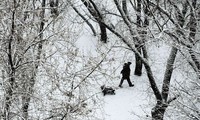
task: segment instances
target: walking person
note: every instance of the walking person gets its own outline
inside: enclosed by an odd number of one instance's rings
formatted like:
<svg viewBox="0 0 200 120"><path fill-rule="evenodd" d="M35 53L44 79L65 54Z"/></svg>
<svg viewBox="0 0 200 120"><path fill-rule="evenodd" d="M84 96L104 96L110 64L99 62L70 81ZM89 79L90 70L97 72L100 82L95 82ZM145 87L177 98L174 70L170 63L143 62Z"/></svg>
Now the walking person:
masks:
<svg viewBox="0 0 200 120"><path fill-rule="evenodd" d="M123 68L121 72L122 76L122 78L120 82L119 87L122 87L123 81L126 79L129 85L129 87L133 87L134 85L131 83L130 78L130 70L131 72L130 68L131 62L127 62L129 63L124 63L124 64Z"/></svg>

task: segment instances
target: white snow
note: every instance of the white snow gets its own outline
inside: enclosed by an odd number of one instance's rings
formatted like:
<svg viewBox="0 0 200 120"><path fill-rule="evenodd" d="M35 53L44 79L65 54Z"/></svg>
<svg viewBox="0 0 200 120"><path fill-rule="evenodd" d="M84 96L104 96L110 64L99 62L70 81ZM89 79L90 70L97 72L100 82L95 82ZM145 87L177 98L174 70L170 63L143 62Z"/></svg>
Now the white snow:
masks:
<svg viewBox="0 0 200 120"><path fill-rule="evenodd" d="M104 80L103 84L104 83L109 86L116 88L116 95L109 95L103 96L102 94L103 103L104 101L103 108L103 118L100 119L103 120L146 120L151 119L151 110L153 107L155 103L155 99L146 74L144 66L143 68L143 72L142 76L139 77L134 75L134 64L135 66L134 54L131 54L131 51L127 52L123 51L119 52L116 51L117 54L114 54L108 55L108 59L113 57L118 58L116 62L111 66L119 66L118 70L114 73L119 77L114 77L115 79L111 81L107 80ZM168 53L170 50L168 46L161 44L159 47L150 45L148 48L149 52L150 51L149 55L151 55L150 58L150 63L152 67L153 73L159 86L159 88L162 83L166 61L168 57ZM131 80L133 84L134 82L134 87L129 87L127 82L125 79L123 83L123 88L119 88L118 86L121 78L120 71L122 67L123 63L122 62L124 61L131 61L132 63L130 67L131 69ZM90 38L92 37L84 36L86 37L81 37L77 43L82 50L84 50L84 53L88 53L85 51L95 51L94 47L96 47L97 41L96 43ZM83 42L87 39L87 44L82 44ZM108 68L106 72L109 72ZM123 59L127 58L127 60ZM126 55L122 55L125 54L126 52Z"/></svg>
<svg viewBox="0 0 200 120"><path fill-rule="evenodd" d="M104 120L147 120L152 118L148 117L151 115L151 110L155 102L152 100L155 100L153 95L152 90L149 85L149 83L144 67L143 70L143 75L139 77L134 75L134 64L135 66L134 55L131 51L129 52L125 52L125 54L123 50L119 52L118 53L116 49L117 54L114 54L108 55L108 59L113 57L118 58L117 60L121 59L121 61L119 61L115 62L114 66L120 66L116 72L115 74L119 77L114 77L115 79L111 81L107 80L103 80L106 85L116 88L116 95L108 95L104 96L100 94L104 103L103 106L103 110L98 114L104 115L99 119ZM159 83L162 81L163 73L165 73L157 68L161 68L162 68L163 71L164 64L160 67L160 62L163 62L167 58L166 56L169 49L164 48L160 47L159 50L155 50L153 54L155 56L150 56L153 67L153 72L157 72ZM123 84L123 88L118 87L120 80L119 75L121 78L120 71L123 65L122 61L131 61L132 63L130 67L131 69L131 80L134 85L134 87L129 87L128 84L126 80L124 80ZM89 37L85 35L81 37L77 43L77 44L84 54L87 54L88 52L95 51L96 44L98 44L99 43L95 42L96 39ZM155 46L153 46L148 49L155 49ZM165 54L159 54L161 53L163 49ZM127 58L127 60L123 59Z"/></svg>
<svg viewBox="0 0 200 120"><path fill-rule="evenodd" d="M123 84L123 88L116 89L116 95L107 95L104 97L105 105L104 107L105 111L105 120L140 120L146 118L147 120L147 117L150 113L150 109L148 104L148 99L149 99L145 89L148 87L147 82L147 80L143 79L146 77L136 77L132 76L131 79L135 86L133 87L129 87L127 81L125 80ZM116 82L116 86L119 84L120 80L119 80L117 81Z"/></svg>

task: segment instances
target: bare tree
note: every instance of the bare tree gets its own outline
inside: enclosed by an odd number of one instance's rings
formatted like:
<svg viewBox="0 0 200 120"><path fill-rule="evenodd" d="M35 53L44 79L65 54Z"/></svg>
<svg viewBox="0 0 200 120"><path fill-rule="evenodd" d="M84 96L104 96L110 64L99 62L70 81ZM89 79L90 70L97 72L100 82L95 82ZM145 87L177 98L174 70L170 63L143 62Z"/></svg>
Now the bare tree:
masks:
<svg viewBox="0 0 200 120"><path fill-rule="evenodd" d="M196 8L197 10L197 5L200 5L198 4L197 4L197 0L193 0L191 1L193 2L189 3L190 7L190 17L189 28L190 32L189 35L189 39L191 46L188 46L189 51L191 58L195 65L197 69L196 70L194 69L200 76L200 60L192 49L193 49L196 44L199 40L196 39L197 25L197 18L195 14L196 12L197 14Z"/></svg>
<svg viewBox="0 0 200 120"><path fill-rule="evenodd" d="M98 35L97 34L95 28L93 26L85 16L81 14L81 12L76 8L74 4L73 4L69 1L68 1L71 6L78 15L84 20L91 29L93 33L94 36Z"/></svg>
<svg viewBox="0 0 200 120"><path fill-rule="evenodd" d="M163 86L161 90L158 89L154 76L148 61L148 52L145 45L145 42L143 43L140 42L140 46L142 43L142 52L144 56L144 58L134 45L127 40L117 31L112 28L109 24L102 21L102 22L107 28L108 29L117 36L134 52L141 60L145 67L147 73L148 79L149 77L149 82L154 93L156 100L157 101L155 106L152 110L152 119L157 120L163 120L165 111L170 103L177 98L176 96L173 98L168 98L170 85L171 78L173 71L174 68L173 68L178 49L174 46L175 47L172 47L169 57L167 61L167 65L165 71L165 73L163 81ZM125 12L127 11L125 9L124 11L120 5L119 1L115 0L114 1L114 2L124 22L127 26L129 28L130 34L135 37L133 37L133 41L139 42L141 39L135 32L130 21ZM145 2L149 4L146 4L145 12L149 14L150 12L154 17L153 10L152 12L149 6L146 6L151 4L150 3L150 1ZM146 17L145 19L145 26L149 25L148 24L148 21ZM156 19L159 30L162 30L160 26L160 24ZM179 40L179 38L174 36L172 36L171 39L174 39ZM159 3L156 4L159 5ZM179 20L180 19L176 20L179 21Z"/></svg>
<svg viewBox="0 0 200 120"><path fill-rule="evenodd" d="M5 63L8 65L8 72L7 70L9 80L5 93L5 105L4 109L3 118L5 120L10 119L10 109L12 102L13 93L15 81L15 74L16 70L14 66L13 49L12 51L13 47L12 45L15 39L15 22L16 16L15 18L16 14L16 4L17 4L15 0L14 0L12 5L14 9L11 13L11 23L9 36L10 36L9 38L5 40L6 44L7 61L9 62Z"/></svg>
<svg viewBox="0 0 200 120"><path fill-rule="evenodd" d="M137 5L136 14L137 18L136 22L138 31L140 31L141 31L142 27L142 19L141 15L142 7L141 9L142 5L140 0L137 0ZM134 74L140 76L142 75L142 62L139 57L140 56L135 55L135 70ZM141 47L142 47L140 43L137 43L135 47L136 47L138 51L142 54L142 50ZM138 32L140 33L142 32Z"/></svg>
<svg viewBox="0 0 200 120"><path fill-rule="evenodd" d="M93 98L98 92L89 93L88 87L90 80L99 79L99 74L103 74L102 77L109 76L107 72L102 72L101 64L105 61L110 52L112 47L107 51L104 51L96 57L91 56L87 57L81 55L79 50L75 44L81 30L73 31L74 28L68 25L67 15L72 13L65 13L65 15L58 9L64 9L69 10L66 6L70 5L75 12L86 22L96 36L96 31L92 25L83 14L88 14L82 12L88 12L99 26L101 33L101 41L106 43L108 38L106 29L108 30L119 38L121 43L135 55L136 64L135 75L142 75L142 66L144 65L150 86L155 97L155 105L152 109L151 114L153 120L163 120L165 116L168 107L172 101L176 100L179 95L170 97L172 77L176 63L175 64L179 52L185 58L198 77L200 76L200 64L198 48L199 43L198 36L198 26L199 4L197 0L187 1L189 0L181 1L161 0L157 1L143 0L132 1L122 0L123 1L115 0L111 3L115 5L112 11L106 11L106 7L101 9L94 0L78 0L83 4L87 11L80 11L72 2L68 1L48 0L32 1L28 0L20 1L13 0L9 1L0 0L1 3L0 8L0 22L0 58L0 67L2 70L2 88L4 95L2 99L1 116L4 120L13 119L20 119L24 120L31 119L77 119L80 117L94 118L91 108L95 106L98 102ZM151 35L151 39L155 40L158 33L161 37L158 39L167 38L167 43L172 47L168 57L161 89L158 86L155 75L152 70L149 59L149 53L147 44L152 44L149 36ZM197 102L192 102L192 105L183 104L180 108L189 118L195 119L199 119L199 111L197 108ZM182 89L178 89L193 98L198 98L197 95L191 87L195 87L195 90L199 90L199 82L195 82L190 86L186 86L188 90ZM104 17L105 13L117 20L113 22L111 18ZM123 31L116 28L117 24L122 24ZM33 104L37 104L36 109L29 109ZM40 96L45 97L44 101ZM186 110L183 106L187 106ZM153 30L156 30L156 34ZM31 113L35 113L33 116Z"/></svg>
<svg viewBox="0 0 200 120"><path fill-rule="evenodd" d="M85 1L87 0L81 0L82 2L88 10L90 13L98 23L100 28L101 33L101 37L100 40L105 43L107 42L107 36L106 27L100 22L104 21L104 17L99 9L99 7L97 7L95 3L94 4L93 0Z"/></svg>
<svg viewBox="0 0 200 120"><path fill-rule="evenodd" d="M10 19L4 22L11 22L5 27L5 23L1 24L5 31L5 34L1 34L2 45L1 46L1 55L6 55L1 62L3 66L2 69L5 69L6 72L5 77L11 80L7 81L5 78L5 83L3 87L5 88L5 102L3 114L2 118L7 120L17 115L22 116L21 119L26 120L28 119L28 112L30 101L34 92L33 91L38 68L40 63L42 48L44 41L43 37L44 27L44 14L45 0L43 0L41 7L41 13L39 18L36 9L36 1L18 1L14 0L13 2L9 3L8 1L2 2L2 7L5 7L4 5L8 5L12 10L7 14L8 16L4 16L1 18L4 19L7 17ZM34 25L32 27L30 22L31 20L35 21L37 18L41 19L40 26L38 30L33 29ZM20 110L14 109L13 105L16 103L20 106L15 108L21 108ZM23 111L22 112L17 113L17 111ZM8 10L5 8L5 12ZM11 13L11 19L9 17ZM2 46L6 45L6 47Z"/></svg>
<svg viewBox="0 0 200 120"><path fill-rule="evenodd" d="M38 68L40 64L40 62L43 46L43 36L45 21L44 23L45 10L46 0L42 0L41 6L40 21L41 21L40 24L38 33L39 35L38 34L39 38L38 36L39 42L37 46L36 45L36 50L34 50L36 54L35 62L36 61L33 65L34 65L32 73L29 75L31 76L29 81L27 81L26 85L25 83L24 89L26 89L25 93L22 97L22 110L23 118L24 120L28 120L28 111L31 98L31 94L32 96L34 92L34 87L36 79ZM55 14L59 14L54 10L53 13Z"/></svg>
<svg viewBox="0 0 200 120"><path fill-rule="evenodd" d="M97 21L109 30L118 37L119 37L122 42L137 56L144 66L149 80L150 85L155 97L156 102L154 108L153 106L151 114L153 120L163 120L167 109L171 102L177 99L178 96L169 97L173 71L174 71L175 63L178 51L180 51L179 46L185 46L184 43L187 42L186 46L188 46L188 41L195 41L195 31L194 26L196 25L196 21L194 15L193 16L196 1L188 2L189 1L180 2L184 4L180 4L172 1L148 1L150 0L137 1L136 18L136 22L133 22L132 18L129 15L127 7L127 1L118 2L118 0L114 0L115 8L118 12L116 13L109 13L111 14L116 17L116 16L122 21L124 26L127 30L129 34L131 39L127 39L122 33L113 27L114 23L110 23L106 21L101 19L102 18L95 14L99 14L97 5L92 1L82 1L89 11ZM151 32L153 31L148 31L149 22L152 22L157 28L158 33L162 33L163 37L167 37L168 41L172 42L171 46L171 50L168 57L161 90L158 88L158 84L156 83L156 79L152 71L152 67L150 66L148 52L146 44L148 41L147 40L148 32L154 35L156 34ZM189 54L190 55L193 67L198 72L198 59L195 52L191 57L191 50L194 52L191 48ZM186 27L187 23L187 12L188 14L187 8L190 7L190 12L189 27ZM188 30L188 28L190 32L188 36L184 30ZM152 21L149 21L150 16L152 19ZM142 29L140 31L134 28ZM137 46L141 46L140 47L139 51ZM181 9L177 6L181 6L182 5ZM189 42L191 44L193 42Z"/></svg>

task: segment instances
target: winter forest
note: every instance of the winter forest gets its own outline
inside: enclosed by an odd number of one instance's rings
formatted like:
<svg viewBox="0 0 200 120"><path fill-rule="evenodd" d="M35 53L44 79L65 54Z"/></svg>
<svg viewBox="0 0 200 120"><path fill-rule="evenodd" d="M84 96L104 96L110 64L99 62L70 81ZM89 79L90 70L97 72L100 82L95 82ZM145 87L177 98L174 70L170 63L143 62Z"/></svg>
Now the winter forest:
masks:
<svg viewBox="0 0 200 120"><path fill-rule="evenodd" d="M0 0L0 119L3 120L200 120L200 30L200 0ZM130 88L126 80L124 80L122 87L118 87L122 77L121 73L124 63L131 62L130 69L130 79L134 86ZM115 95L103 95L101 88L102 85L112 87L115 91Z"/></svg>

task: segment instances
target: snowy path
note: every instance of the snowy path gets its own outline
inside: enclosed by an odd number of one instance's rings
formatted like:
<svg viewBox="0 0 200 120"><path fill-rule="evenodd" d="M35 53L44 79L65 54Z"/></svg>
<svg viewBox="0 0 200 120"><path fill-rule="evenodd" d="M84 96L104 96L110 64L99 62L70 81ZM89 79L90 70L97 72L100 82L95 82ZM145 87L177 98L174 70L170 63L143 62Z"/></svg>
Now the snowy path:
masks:
<svg viewBox="0 0 200 120"><path fill-rule="evenodd" d="M148 118L145 116L150 114L150 108L148 108L149 106L147 105L148 101L147 92L146 94L145 89L147 89L147 82L149 81L143 81L143 79L139 77L136 77L134 81L135 86L133 87L128 87L128 85L126 81L124 81L123 86L123 88L120 88L116 90L116 95L108 95L104 97L105 105L104 109L106 114L105 120L143 120Z"/></svg>

